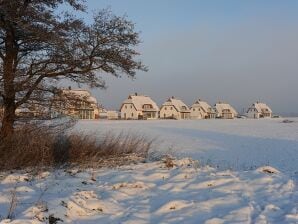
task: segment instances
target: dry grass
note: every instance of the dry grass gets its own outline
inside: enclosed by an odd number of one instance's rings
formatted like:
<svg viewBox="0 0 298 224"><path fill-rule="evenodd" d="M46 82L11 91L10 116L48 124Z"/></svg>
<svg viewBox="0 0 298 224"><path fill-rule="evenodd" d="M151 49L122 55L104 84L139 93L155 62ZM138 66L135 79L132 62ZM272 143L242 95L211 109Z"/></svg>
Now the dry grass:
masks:
<svg viewBox="0 0 298 224"><path fill-rule="evenodd" d="M88 167L117 166L134 162L146 157L153 141L141 136L130 134L120 134L116 135L111 133L99 137L86 135L78 133L67 135L57 134L48 128L40 128L33 126L26 126L16 130L13 136L0 142L0 170L21 169L39 167L53 167L72 166L72 165Z"/></svg>
<svg viewBox="0 0 298 224"><path fill-rule="evenodd" d="M10 192L10 200L8 212L7 217L7 219L11 219L14 218L14 215L17 205L18 202L17 195L16 187L14 187Z"/></svg>
<svg viewBox="0 0 298 224"><path fill-rule="evenodd" d="M174 165L175 165L173 160L174 160L172 157L168 156L167 155L164 159L164 163L166 168L170 168L169 169L174 167Z"/></svg>

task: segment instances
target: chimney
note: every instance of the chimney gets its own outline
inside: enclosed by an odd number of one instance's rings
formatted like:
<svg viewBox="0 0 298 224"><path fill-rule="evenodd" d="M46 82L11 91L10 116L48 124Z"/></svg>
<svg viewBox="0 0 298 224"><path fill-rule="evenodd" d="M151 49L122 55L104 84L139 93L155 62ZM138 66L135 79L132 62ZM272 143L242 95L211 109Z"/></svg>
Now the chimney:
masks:
<svg viewBox="0 0 298 224"><path fill-rule="evenodd" d="M138 94L139 93L135 92L135 96L138 96Z"/></svg>
<svg viewBox="0 0 298 224"><path fill-rule="evenodd" d="M170 98L175 99L175 97L173 96Z"/></svg>
<svg viewBox="0 0 298 224"><path fill-rule="evenodd" d="M71 86L68 86L68 90L71 90Z"/></svg>

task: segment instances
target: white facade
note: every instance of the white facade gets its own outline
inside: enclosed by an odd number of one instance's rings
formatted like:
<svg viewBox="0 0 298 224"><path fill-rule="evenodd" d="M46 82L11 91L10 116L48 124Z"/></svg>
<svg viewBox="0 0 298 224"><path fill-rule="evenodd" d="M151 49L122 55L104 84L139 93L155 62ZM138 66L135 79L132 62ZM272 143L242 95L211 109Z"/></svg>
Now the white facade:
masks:
<svg viewBox="0 0 298 224"><path fill-rule="evenodd" d="M238 115L237 111L229 104L220 102L215 104L214 109L215 109L217 118L226 119L233 119Z"/></svg>
<svg viewBox="0 0 298 224"><path fill-rule="evenodd" d="M165 119L190 119L190 110L188 106L180 100L173 97L171 97L161 106L160 113L160 118Z"/></svg>
<svg viewBox="0 0 298 224"><path fill-rule="evenodd" d="M63 89L61 95L57 96L57 101L53 107L54 111L52 115L52 116L56 116L58 114L63 114L71 116L80 119L98 119L99 117L99 109L98 107L96 98L92 96L90 92L88 90L80 89Z"/></svg>
<svg viewBox="0 0 298 224"><path fill-rule="evenodd" d="M134 94L136 95L130 95L122 104L120 109L121 115L121 119L131 120L144 119L157 119L158 115L159 109L157 105L149 96L140 95Z"/></svg>
<svg viewBox="0 0 298 224"><path fill-rule="evenodd" d="M253 104L252 105L248 110L247 113L247 117L250 118L258 119L261 118L271 118L272 116L272 111L270 107L264 103L257 102Z"/></svg>
<svg viewBox="0 0 298 224"><path fill-rule="evenodd" d="M119 112L115 111L107 111L107 119L110 120L115 120L119 119Z"/></svg>
<svg viewBox="0 0 298 224"><path fill-rule="evenodd" d="M216 114L212 107L206 102L199 99L194 103L190 109L190 118L193 119L212 119L216 118Z"/></svg>

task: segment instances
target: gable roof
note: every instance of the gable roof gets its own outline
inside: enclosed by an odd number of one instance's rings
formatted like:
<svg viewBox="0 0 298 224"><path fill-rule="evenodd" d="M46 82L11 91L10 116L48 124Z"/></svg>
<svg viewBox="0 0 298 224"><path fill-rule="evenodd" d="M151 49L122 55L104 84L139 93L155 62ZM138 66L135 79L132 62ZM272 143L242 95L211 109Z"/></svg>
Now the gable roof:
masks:
<svg viewBox="0 0 298 224"><path fill-rule="evenodd" d="M133 104L137 111L142 111L143 109L143 105L152 105L153 108L152 109L158 112L159 108L155 102L148 96L142 95L129 95L128 99L124 100L122 104Z"/></svg>
<svg viewBox="0 0 298 224"><path fill-rule="evenodd" d="M190 112L189 109L189 108L184 102L179 99L177 99L173 97L169 98L162 106L174 106L178 112ZM187 109L183 109L184 106Z"/></svg>
<svg viewBox="0 0 298 224"><path fill-rule="evenodd" d="M63 89L62 92L67 95L67 94L72 95L72 94L79 98L83 99L91 103L96 104L97 104L97 102L96 98L92 96L90 92L88 90L80 89Z"/></svg>
<svg viewBox="0 0 298 224"><path fill-rule="evenodd" d="M200 107L204 110L203 111L207 113L208 112L212 112L212 108L206 101L202 101L201 99L197 100L192 106L193 107Z"/></svg>
<svg viewBox="0 0 298 224"><path fill-rule="evenodd" d="M227 103L222 103L220 102L215 104L215 109L216 109L218 113L222 113L224 109L225 110L231 110L229 111L235 115L237 115L238 114L236 110L229 104Z"/></svg>
<svg viewBox="0 0 298 224"><path fill-rule="evenodd" d="M272 113L272 110L271 109L267 104L258 102L256 103L255 103L251 106L254 107L257 111L258 113L262 113L262 112L267 110L268 112Z"/></svg>

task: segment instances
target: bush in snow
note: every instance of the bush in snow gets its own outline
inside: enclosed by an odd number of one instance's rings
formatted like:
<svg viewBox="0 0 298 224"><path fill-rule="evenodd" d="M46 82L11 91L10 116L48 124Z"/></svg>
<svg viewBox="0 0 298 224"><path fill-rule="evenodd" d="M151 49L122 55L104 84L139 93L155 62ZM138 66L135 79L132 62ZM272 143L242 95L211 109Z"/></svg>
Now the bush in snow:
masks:
<svg viewBox="0 0 298 224"><path fill-rule="evenodd" d="M87 167L116 166L126 164L139 159L147 157L148 152L151 146L152 141L143 136L122 133L116 135L111 133L101 136L86 135L79 133L64 134L55 132L50 128L32 126L19 127L12 136L1 141L0 144L0 170L21 169L32 167L59 167L67 165L77 165Z"/></svg>

